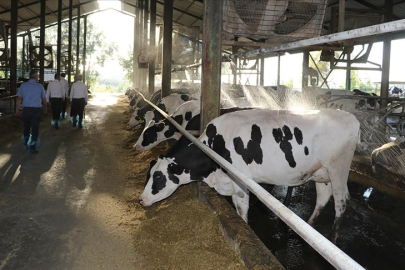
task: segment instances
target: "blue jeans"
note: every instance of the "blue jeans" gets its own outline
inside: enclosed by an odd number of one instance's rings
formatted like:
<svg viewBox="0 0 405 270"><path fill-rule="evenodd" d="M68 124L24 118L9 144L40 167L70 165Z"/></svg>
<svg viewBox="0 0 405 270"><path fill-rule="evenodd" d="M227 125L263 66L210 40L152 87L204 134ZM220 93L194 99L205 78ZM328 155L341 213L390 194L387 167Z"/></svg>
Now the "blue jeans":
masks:
<svg viewBox="0 0 405 270"><path fill-rule="evenodd" d="M41 119L42 109L43 108L29 107L24 107L23 110L24 131L24 136L27 142L30 134L30 130L32 129L32 142L36 142L38 138L39 130L39 124Z"/></svg>

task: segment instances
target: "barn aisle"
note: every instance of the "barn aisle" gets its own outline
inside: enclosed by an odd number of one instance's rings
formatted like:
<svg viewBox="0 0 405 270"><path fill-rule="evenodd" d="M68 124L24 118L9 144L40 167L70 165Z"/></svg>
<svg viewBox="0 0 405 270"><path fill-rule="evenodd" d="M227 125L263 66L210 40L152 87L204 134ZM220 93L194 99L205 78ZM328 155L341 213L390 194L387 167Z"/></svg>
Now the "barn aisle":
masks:
<svg viewBox="0 0 405 270"><path fill-rule="evenodd" d="M128 117L128 104L123 97L108 95L95 96L86 109L86 123L83 130L73 129L67 119L63 121L59 131L50 127L49 113L42 121L40 131L42 146L38 155L28 154L17 136L5 143L0 143L0 270L13 269L155 269L163 268L184 269L206 268L211 269L244 269L237 255L224 240L215 217L204 204L199 203L191 187L185 187L173 201L169 200L157 208L144 209L137 202L137 198L142 190L149 159L160 153L151 153L139 156L129 149L135 134L125 128Z"/></svg>
<svg viewBox="0 0 405 270"><path fill-rule="evenodd" d="M103 100L95 98L87 108L86 124L83 130L73 129L68 121L64 119L60 130L53 130L46 119L42 122L40 137L43 143L38 155L29 155L18 139L1 148L0 155L0 237L0 269L133 269L135 263L130 234L118 225L122 215L126 210L122 202L117 198L122 194L121 176L115 165L117 161L108 154L103 146L103 134L108 127L106 121L114 108L102 104Z"/></svg>

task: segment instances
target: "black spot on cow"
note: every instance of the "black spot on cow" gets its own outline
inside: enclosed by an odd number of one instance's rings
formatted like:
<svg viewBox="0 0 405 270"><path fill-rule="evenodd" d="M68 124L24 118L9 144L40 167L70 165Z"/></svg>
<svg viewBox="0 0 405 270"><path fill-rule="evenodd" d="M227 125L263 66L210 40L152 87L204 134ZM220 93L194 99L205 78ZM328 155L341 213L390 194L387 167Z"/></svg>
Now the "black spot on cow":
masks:
<svg viewBox="0 0 405 270"><path fill-rule="evenodd" d="M174 135L174 133L178 131L169 121L165 120L165 124L169 127L167 131L164 134L165 137L168 138ZM178 115L173 118L180 126L183 122L183 117L182 115Z"/></svg>
<svg viewBox="0 0 405 270"><path fill-rule="evenodd" d="M302 132L299 128L295 127L294 130L294 135L296 140L299 145L301 145L303 142L303 136Z"/></svg>
<svg viewBox="0 0 405 270"><path fill-rule="evenodd" d="M305 155L307 155L308 157L309 151L307 145L306 147L305 145L304 150Z"/></svg>
<svg viewBox="0 0 405 270"><path fill-rule="evenodd" d="M211 124L209 124L206 129L206 134L208 138L208 146L225 159L229 162L232 163L232 161L230 157L230 152L225 146L225 141L222 135L218 134L215 125Z"/></svg>
<svg viewBox="0 0 405 270"><path fill-rule="evenodd" d="M157 133L162 131L164 129L165 125L166 124L162 122L158 124L150 127L143 133L143 137L141 145L144 147L145 147L157 141Z"/></svg>
<svg viewBox="0 0 405 270"><path fill-rule="evenodd" d="M206 134L208 138L208 146L211 147L212 145L213 140L217 133L217 129L216 129L215 125L211 124L209 124L206 129Z"/></svg>
<svg viewBox="0 0 405 270"><path fill-rule="evenodd" d="M280 149L285 153L285 157L290 166L290 167L294 168L296 165L292 151L292 146L290 142L289 141L293 139L293 136L289 127L285 125L284 125L282 129L278 128L277 129L273 129L273 136L276 142L280 144Z"/></svg>
<svg viewBox="0 0 405 270"><path fill-rule="evenodd" d="M160 113L155 110L154 115L154 119L157 123L158 122L162 120L165 119ZM161 102L158 106L158 108L159 108L165 112L167 113L166 106L162 103Z"/></svg>
<svg viewBox="0 0 405 270"><path fill-rule="evenodd" d="M333 108L334 104L333 101L330 105L330 108Z"/></svg>
<svg viewBox="0 0 405 270"><path fill-rule="evenodd" d="M262 137L261 131L259 126L255 125L252 125L251 138L251 140L247 143L247 147L245 149L244 144L244 143L240 137L234 138L233 142L236 153L242 156L243 159L247 165L253 163L253 159L257 164L262 164L263 160L263 152L260 146Z"/></svg>
<svg viewBox="0 0 405 270"><path fill-rule="evenodd" d="M151 175L150 176L150 172L152 168L157 162L156 160L152 160L150 163L150 164L149 168L147 172L147 176L146 181L144 186L146 186L148 182Z"/></svg>
<svg viewBox="0 0 405 270"><path fill-rule="evenodd" d="M183 94L182 93L181 98L183 101L189 101L190 99L191 98L187 95Z"/></svg>
<svg viewBox="0 0 405 270"><path fill-rule="evenodd" d="M175 175L181 175L183 173L184 169L183 167L177 165L177 164L172 163L170 164L169 164L167 172L168 172L169 178L172 181L176 184L179 184L179 178Z"/></svg>
<svg viewBox="0 0 405 270"><path fill-rule="evenodd" d="M167 180L164 174L160 171L155 171L153 175L152 192L153 195L157 194L159 191L166 187L166 184Z"/></svg>
<svg viewBox="0 0 405 270"><path fill-rule="evenodd" d="M192 118L192 112L189 111L185 113L185 119L186 121L190 121Z"/></svg>

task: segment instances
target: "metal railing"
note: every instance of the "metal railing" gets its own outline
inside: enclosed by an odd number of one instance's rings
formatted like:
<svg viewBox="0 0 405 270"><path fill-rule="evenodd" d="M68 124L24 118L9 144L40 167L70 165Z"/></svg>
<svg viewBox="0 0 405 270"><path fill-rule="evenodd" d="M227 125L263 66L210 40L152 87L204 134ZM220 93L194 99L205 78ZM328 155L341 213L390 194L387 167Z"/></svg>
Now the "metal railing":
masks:
<svg viewBox="0 0 405 270"><path fill-rule="evenodd" d="M336 246L293 212L276 199L257 183L252 179L248 178L231 164L188 132L175 121L167 114L143 96L142 93L138 92L144 100L159 112L185 136L194 144L230 174L247 188L272 211L319 253L323 257L337 269L365 269Z"/></svg>

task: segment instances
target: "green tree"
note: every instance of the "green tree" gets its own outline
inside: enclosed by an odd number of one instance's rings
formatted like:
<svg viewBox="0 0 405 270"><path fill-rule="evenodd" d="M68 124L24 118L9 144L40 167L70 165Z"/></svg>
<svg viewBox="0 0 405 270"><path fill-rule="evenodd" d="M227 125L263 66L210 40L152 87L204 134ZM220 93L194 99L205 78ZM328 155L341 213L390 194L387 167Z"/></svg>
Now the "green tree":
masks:
<svg viewBox="0 0 405 270"><path fill-rule="evenodd" d="M128 56L124 57L119 56L118 60L120 65L121 65L125 72L125 78L127 82L132 83L133 79L133 50L131 47L128 51L127 55Z"/></svg>
<svg viewBox="0 0 405 270"><path fill-rule="evenodd" d="M95 83L100 74L95 68L96 65L103 66L106 60L113 57L117 50L117 45L112 42L108 42L102 30L98 29L97 26L92 23L90 15L87 21L86 60L86 83L90 85L95 85ZM66 21L62 23L62 35L61 50L62 60L67 60L68 58L69 23ZM77 20L72 21L72 41L71 54L73 61L72 60L71 74L75 74L76 69L77 29ZM81 19L79 33L79 73L83 72L83 66L84 34L84 19ZM46 28L45 39L45 45L53 45L57 43L57 25ZM54 59L56 60L56 52L57 54L56 45L53 48ZM33 37L39 35L39 31L31 33ZM66 66L62 65L60 69L65 70ZM34 42L34 45L38 45L39 40ZM66 65L69 63L65 62ZM56 67L56 62L54 64Z"/></svg>

